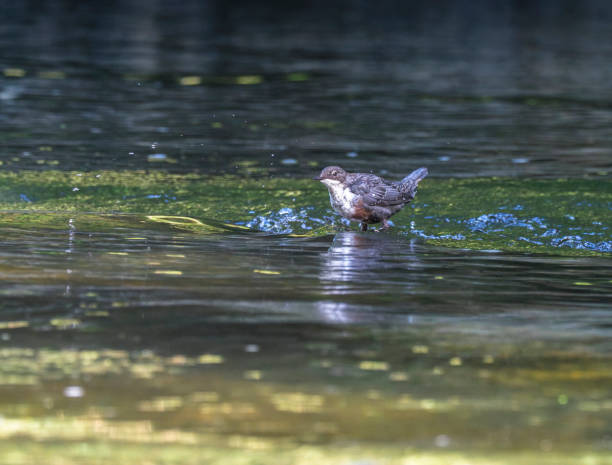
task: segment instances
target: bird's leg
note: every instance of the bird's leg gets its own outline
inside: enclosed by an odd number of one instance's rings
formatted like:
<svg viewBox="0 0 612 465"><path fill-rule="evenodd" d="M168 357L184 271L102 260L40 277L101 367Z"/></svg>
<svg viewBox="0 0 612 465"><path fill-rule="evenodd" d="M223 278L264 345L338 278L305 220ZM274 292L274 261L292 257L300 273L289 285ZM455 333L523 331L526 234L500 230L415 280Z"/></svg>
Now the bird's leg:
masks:
<svg viewBox="0 0 612 465"><path fill-rule="evenodd" d="M361 231L363 232L367 231L368 225L366 223L362 222L360 226Z"/></svg>

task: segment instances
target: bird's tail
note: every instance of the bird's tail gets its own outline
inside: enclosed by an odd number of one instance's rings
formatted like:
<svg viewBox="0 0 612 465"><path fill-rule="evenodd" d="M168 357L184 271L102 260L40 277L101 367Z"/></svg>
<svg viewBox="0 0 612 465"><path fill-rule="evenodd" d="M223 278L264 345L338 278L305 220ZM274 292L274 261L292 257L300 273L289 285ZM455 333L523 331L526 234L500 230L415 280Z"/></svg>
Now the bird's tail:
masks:
<svg viewBox="0 0 612 465"><path fill-rule="evenodd" d="M422 168L417 169L401 180L399 184L402 186L410 187L412 186L416 187L421 180L425 178L428 174L428 169L424 167L420 167Z"/></svg>
<svg viewBox="0 0 612 465"><path fill-rule="evenodd" d="M427 168L421 167L411 173L400 181L399 185L401 190L405 193L405 196L411 200L416 194L417 189L419 182L425 178L428 174Z"/></svg>

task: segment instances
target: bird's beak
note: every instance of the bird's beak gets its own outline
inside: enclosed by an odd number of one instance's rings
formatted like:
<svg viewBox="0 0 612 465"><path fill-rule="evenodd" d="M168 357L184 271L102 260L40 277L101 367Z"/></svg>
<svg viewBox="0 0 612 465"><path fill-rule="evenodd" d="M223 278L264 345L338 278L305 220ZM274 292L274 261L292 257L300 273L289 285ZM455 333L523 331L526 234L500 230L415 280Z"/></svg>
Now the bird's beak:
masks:
<svg viewBox="0 0 612 465"><path fill-rule="evenodd" d="M311 179L318 181L322 181L320 180L324 179L319 176L316 176Z"/></svg>

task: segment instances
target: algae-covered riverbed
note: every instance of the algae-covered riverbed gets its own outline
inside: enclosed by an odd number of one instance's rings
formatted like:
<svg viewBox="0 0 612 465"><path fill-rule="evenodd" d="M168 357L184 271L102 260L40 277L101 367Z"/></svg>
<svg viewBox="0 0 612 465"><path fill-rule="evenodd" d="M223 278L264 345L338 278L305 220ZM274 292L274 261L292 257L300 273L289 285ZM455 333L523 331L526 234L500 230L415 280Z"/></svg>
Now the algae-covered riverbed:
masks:
<svg viewBox="0 0 612 465"><path fill-rule="evenodd" d="M507 4L458 2L247 2L125 0L121 2L5 2L0 5L0 463L10 465L222 464L267 465L612 465L612 156L611 11L607 1L587 0L576 6L545 0ZM430 169L413 202L393 217L390 231L361 233L331 210L326 188L311 178L331 164L396 180L422 165Z"/></svg>

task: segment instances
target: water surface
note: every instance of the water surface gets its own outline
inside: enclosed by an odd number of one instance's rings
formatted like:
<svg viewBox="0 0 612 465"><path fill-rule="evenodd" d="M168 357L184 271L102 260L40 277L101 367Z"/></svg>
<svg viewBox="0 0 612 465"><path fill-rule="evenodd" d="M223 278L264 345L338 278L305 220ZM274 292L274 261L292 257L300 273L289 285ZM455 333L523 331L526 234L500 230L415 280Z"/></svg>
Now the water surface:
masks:
<svg viewBox="0 0 612 465"><path fill-rule="evenodd" d="M536 2L508 6L443 2L428 5L370 4L247 5L240 2L127 2L101 6L37 2L0 5L0 452L4 463L111 464L287 463L432 464L612 464L611 342L612 160L611 12L606 2ZM413 203L396 216L391 231L362 233L332 212L325 189L311 177L329 163L399 179L421 165L431 170Z"/></svg>
<svg viewBox="0 0 612 465"><path fill-rule="evenodd" d="M398 215L392 231L359 233L334 217L319 183L272 181L265 190L257 183L239 183L253 210L237 209L233 192L219 188L240 182L233 178L130 175L107 172L89 174L48 172L41 187L24 172L25 179L5 179L7 206L23 207L2 212L1 305L3 419L0 430L15 463L50 452L56 443L104 444L116 452L74 449L63 459L70 464L93 451L111 461L119 454L137 454L141 443L172 446L165 454L145 447L159 463L195 460L190 448L198 446L215 461L228 454L239 461L258 453L263 463L274 457L298 461L319 453L321 461L384 457L399 461L421 454L423 460L461 460L456 450L474 454L474 463L511 460L531 463L568 454L574 463L604 462L608 450L610 338L609 307L612 289L607 250L564 244L532 244L516 235L542 236L557 219L576 234L596 235L602 244L609 244L608 222L593 225L590 216L599 214L597 207L568 209L583 220L558 218L525 195L524 208L511 210L523 223L493 221L485 214L476 217L469 205L454 207L454 216L445 216L443 195L450 185L441 181L424 183L413 209ZM511 180L456 182L453 196L461 197L492 182L496 189L513 193ZM539 181L539 188L564 199L567 181ZM25 436L50 445L15 449L15 439ZM211 190L215 192L217 218L206 218ZM607 210L608 183L601 184L600 206ZM83 213L113 204L115 211ZM439 234L440 225L461 232ZM157 191L159 181L175 190Z"/></svg>

